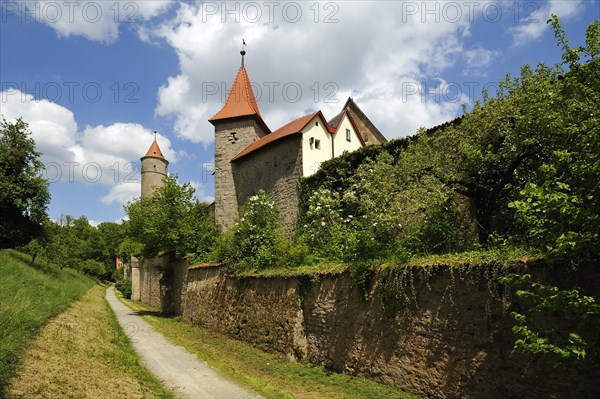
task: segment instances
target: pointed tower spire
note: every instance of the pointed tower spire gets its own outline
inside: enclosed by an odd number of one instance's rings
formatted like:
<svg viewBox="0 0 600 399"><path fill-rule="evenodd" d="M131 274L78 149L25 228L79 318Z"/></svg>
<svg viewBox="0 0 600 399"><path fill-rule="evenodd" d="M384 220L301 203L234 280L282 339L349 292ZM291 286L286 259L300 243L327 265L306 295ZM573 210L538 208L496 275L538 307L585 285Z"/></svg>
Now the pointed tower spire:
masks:
<svg viewBox="0 0 600 399"><path fill-rule="evenodd" d="M150 157L162 159L166 161L159 146L156 137L157 133L155 130L154 135L154 140L151 145L146 154L144 157Z"/></svg>
<svg viewBox="0 0 600 399"><path fill-rule="evenodd" d="M234 81L226 101L221 110L209 119L209 122L215 125L216 122L221 120L244 117L254 117L265 131L270 134L270 130L262 118L252 87L251 83L244 65L244 57L246 53L244 49L246 45L245 40L243 40L241 53L242 57L242 62Z"/></svg>

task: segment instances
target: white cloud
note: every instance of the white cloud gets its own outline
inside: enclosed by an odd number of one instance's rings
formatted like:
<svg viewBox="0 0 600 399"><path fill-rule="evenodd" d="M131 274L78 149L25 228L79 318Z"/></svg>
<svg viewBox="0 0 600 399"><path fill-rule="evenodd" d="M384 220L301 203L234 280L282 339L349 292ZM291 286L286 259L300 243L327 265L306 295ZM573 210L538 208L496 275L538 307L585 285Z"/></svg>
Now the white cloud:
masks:
<svg viewBox="0 0 600 399"><path fill-rule="evenodd" d="M111 188L108 194L100 198L101 202L106 205L109 205L116 202L117 203L123 205L135 198L139 198L141 189L141 185L139 181L133 181L131 182L120 182L112 187Z"/></svg>
<svg viewBox="0 0 600 399"><path fill-rule="evenodd" d="M157 116L174 116L174 131L181 138L207 145L213 141L214 128L206 121L220 109L240 64L239 51L242 37L248 44L245 63L265 121L273 130L303 114L318 109L322 109L326 117L332 117L339 112L351 91L355 92L354 99L388 138L414 133L419 126L432 126L452 118L460 108L463 96L453 99L414 95L406 91L424 81L440 78L443 71L463 59L473 69L490 62L495 53L479 48L465 59L463 40L469 33L469 13L465 9L460 20L441 19L438 23L423 23L421 15L404 14L406 2L378 2L375 8L370 2L336 2L332 8L325 8L327 3L318 3L320 14L316 16L311 4L301 3L303 17L295 23L290 22L293 9L285 14L281 5L269 15L269 10L260 3L262 18L254 24L243 8L238 10L239 22L233 21L235 14L226 14L221 3L181 3L175 16L152 32L153 38L165 40L179 54L180 74L169 77L158 93ZM323 23L326 16L338 19L338 23ZM206 4L216 7L208 13ZM298 87L302 93L295 99Z"/></svg>
<svg viewBox="0 0 600 399"><path fill-rule="evenodd" d="M214 202L214 196L208 195L207 196L206 191L204 186L205 185L200 182L196 180L192 180L191 179L190 184L195 190L195 197L201 202L210 203Z"/></svg>
<svg viewBox="0 0 600 399"><path fill-rule="evenodd" d="M36 22L45 24L55 30L60 37L82 36L90 40L110 43L118 39L120 26L124 25L130 27L140 27L142 23L163 13L173 4L173 0L140 0L134 1L130 0L108 1L86 0L66 2L50 0L27 0L23 2L13 2L16 6L8 11L12 14L20 14L25 18L32 19Z"/></svg>
<svg viewBox="0 0 600 399"><path fill-rule="evenodd" d="M567 20L579 14L583 9L583 0L549 0L541 5L538 3L531 3L528 5L534 7L524 7L530 13L519 21L519 25L511 29L510 32L512 35L514 46L520 46L539 39L548 28L547 20L550 18L551 14L557 15L562 21Z"/></svg>
<svg viewBox="0 0 600 399"><path fill-rule="evenodd" d="M42 152L41 161L47 166L46 177L52 182L98 183L109 187L109 193L101 199L106 205L114 202L125 203L140 193L139 158L144 155L154 139L154 133L138 124L130 123L117 123L107 126L87 126L80 132L73 114L69 109L46 100L36 101L32 95L23 93L17 90L0 92L2 114L9 122L21 116L28 124L38 151ZM159 134L157 140L164 155L170 162L177 162L178 154L173 150L169 139Z"/></svg>
<svg viewBox="0 0 600 399"><path fill-rule="evenodd" d="M500 55L500 51L496 50L490 50L480 47L464 51L464 55L466 59L465 69L463 73L465 75L471 75L486 76L485 69L492 63L494 59Z"/></svg>

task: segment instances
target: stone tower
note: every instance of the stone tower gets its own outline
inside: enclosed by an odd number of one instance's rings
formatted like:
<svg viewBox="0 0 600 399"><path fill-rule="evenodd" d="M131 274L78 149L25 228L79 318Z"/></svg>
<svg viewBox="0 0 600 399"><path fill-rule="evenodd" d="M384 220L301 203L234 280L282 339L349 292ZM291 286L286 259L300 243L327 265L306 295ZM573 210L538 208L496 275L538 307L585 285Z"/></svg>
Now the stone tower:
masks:
<svg viewBox="0 0 600 399"><path fill-rule="evenodd" d="M215 128L215 222L224 231L232 227L238 217L238 201L231 160L254 141L271 132L263 120L258 107L244 63L245 51L241 50L242 64L238 71L226 101L221 110L208 120Z"/></svg>
<svg viewBox="0 0 600 399"><path fill-rule="evenodd" d="M164 180L167 176L168 172L168 162L164 157L157 142L156 137L147 152L145 156L141 158L141 198L145 198L150 196L160 187L164 185ZM131 267L131 276L132 290L131 299L138 301L141 299L141 295L142 277L140 269L140 259L132 255L130 263Z"/></svg>
<svg viewBox="0 0 600 399"><path fill-rule="evenodd" d="M155 192L157 188L163 185L168 173L168 165L169 163L164 157L155 138L145 156L141 158L141 198L145 198L150 196Z"/></svg>

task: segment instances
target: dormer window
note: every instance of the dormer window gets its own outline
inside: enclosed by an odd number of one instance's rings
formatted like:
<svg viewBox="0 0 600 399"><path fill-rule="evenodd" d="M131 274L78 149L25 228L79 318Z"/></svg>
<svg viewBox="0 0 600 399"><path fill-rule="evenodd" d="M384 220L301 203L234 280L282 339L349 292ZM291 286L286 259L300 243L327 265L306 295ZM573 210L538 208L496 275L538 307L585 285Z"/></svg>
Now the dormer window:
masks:
<svg viewBox="0 0 600 399"><path fill-rule="evenodd" d="M346 140L349 142L351 142L351 131L348 129L346 129Z"/></svg>

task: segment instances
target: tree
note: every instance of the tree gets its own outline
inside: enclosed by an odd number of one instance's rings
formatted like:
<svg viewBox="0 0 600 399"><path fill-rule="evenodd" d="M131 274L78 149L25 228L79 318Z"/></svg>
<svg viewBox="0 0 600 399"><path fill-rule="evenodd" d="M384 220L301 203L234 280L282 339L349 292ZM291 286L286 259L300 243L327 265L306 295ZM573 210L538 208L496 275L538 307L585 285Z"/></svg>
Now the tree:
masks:
<svg viewBox="0 0 600 399"><path fill-rule="evenodd" d="M13 123L7 122L3 117L0 126L0 248L8 248L26 244L32 239L42 234L42 222L46 216L46 210L50 197L47 182L40 176L43 166L39 159L41 154L35 150L35 142L30 136L27 124L20 118Z"/></svg>
<svg viewBox="0 0 600 399"><path fill-rule="evenodd" d="M531 239L532 244L546 252L551 258L560 259L568 258L580 260L598 259L600 252L598 245L600 238L600 116L598 110L600 97L600 21L596 21L587 28L586 46L571 48L557 18L553 16L548 22L552 23L557 38L563 49L563 62L569 65L569 70L551 87L558 98L542 112L554 114L545 133L558 135L557 144L549 149L538 168L532 172L532 176L519 193L518 197L509 206L516 211L516 216Z"/></svg>
<svg viewBox="0 0 600 399"><path fill-rule="evenodd" d="M127 225L127 235L132 242L142 243L142 256L153 256L162 251L167 252L175 252L177 256L184 256L190 253L208 251L217 234L209 217L199 216L207 212L206 206L199 203L194 197L195 190L188 182L181 185L177 184L177 176L168 176L164 181L164 186L159 188L153 196L128 203L125 208L129 218Z"/></svg>

